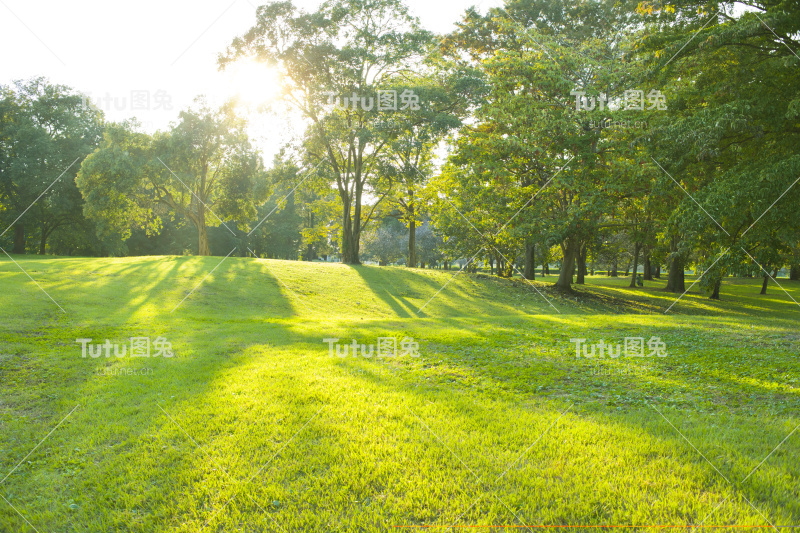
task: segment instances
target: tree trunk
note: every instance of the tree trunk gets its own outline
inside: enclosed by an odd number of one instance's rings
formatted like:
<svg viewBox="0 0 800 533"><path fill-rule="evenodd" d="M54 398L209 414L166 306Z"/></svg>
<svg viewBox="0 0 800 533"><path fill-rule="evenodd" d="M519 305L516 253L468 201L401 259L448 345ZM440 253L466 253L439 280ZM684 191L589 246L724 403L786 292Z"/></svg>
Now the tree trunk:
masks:
<svg viewBox="0 0 800 533"><path fill-rule="evenodd" d="M360 223L360 210L358 205L356 205L357 214L351 213L351 200L348 194L344 193L339 193L343 203L342 210L343 215L342 218L342 245L341 249L342 255L342 263L356 265L360 264L359 255Z"/></svg>
<svg viewBox="0 0 800 533"><path fill-rule="evenodd" d="M643 280L648 281L653 281L653 269L651 263L650 257L650 253L648 252L644 255L643 264Z"/></svg>
<svg viewBox="0 0 800 533"><path fill-rule="evenodd" d="M763 280L761 289L760 294L762 295L766 295L767 293L767 289L769 278L766 273L763 276Z"/></svg>
<svg viewBox="0 0 800 533"><path fill-rule="evenodd" d="M45 255L46 251L46 244L48 235L47 232L43 229L41 233L40 239L39 250L39 255Z"/></svg>
<svg viewBox="0 0 800 533"><path fill-rule="evenodd" d="M203 256L210 256L211 254L208 240L207 229L205 225L203 220L201 224L198 225L199 245L198 251L198 255Z"/></svg>
<svg viewBox="0 0 800 533"><path fill-rule="evenodd" d="M20 223L16 223L14 227L14 242L13 246L12 253L17 254L25 254L25 238L24 225Z"/></svg>
<svg viewBox="0 0 800 533"><path fill-rule="evenodd" d="M616 256L615 255L612 266L611 277L618 277L618 257Z"/></svg>
<svg viewBox="0 0 800 533"><path fill-rule="evenodd" d="M573 271L577 255L579 254L578 246L570 240L567 240L562 247L563 253L563 259L559 275L559 279L556 283L556 287L562 290L571 291L571 287L573 279Z"/></svg>
<svg viewBox="0 0 800 533"><path fill-rule="evenodd" d="M525 279L531 280L535 279L535 244L531 243L526 243L525 248L525 254L524 275Z"/></svg>
<svg viewBox="0 0 800 533"><path fill-rule="evenodd" d="M654 277L657 279L660 279L661 277L661 266L660 264L656 266L655 271Z"/></svg>
<svg viewBox="0 0 800 533"><path fill-rule="evenodd" d="M639 256L641 248L641 244L635 243L633 260L631 281L629 285L630 288L636 288L636 281L638 270L638 266Z"/></svg>
<svg viewBox="0 0 800 533"><path fill-rule="evenodd" d="M716 281L712 294L709 299L715 300L719 300L720 298L720 293L721 279ZM671 275L671 270L670 273Z"/></svg>
<svg viewBox="0 0 800 533"><path fill-rule="evenodd" d="M577 276L576 283L581 285L585 283L586 266L586 262L587 250L586 246L581 246L577 255Z"/></svg>
<svg viewBox="0 0 800 533"><path fill-rule="evenodd" d="M492 257L489 258L490 270L490 275L494 275L494 258Z"/></svg>
<svg viewBox="0 0 800 533"><path fill-rule="evenodd" d="M800 265L796 264L792 265L791 266L789 279L793 281L799 281L800 279Z"/></svg>
<svg viewBox="0 0 800 533"><path fill-rule="evenodd" d="M415 247L415 243L416 221L412 218L409 224L409 231L408 254L408 260L407 267L412 268L416 268L417 264L416 251ZM413 208L411 208L413 212Z"/></svg>
<svg viewBox="0 0 800 533"><path fill-rule="evenodd" d="M666 290L675 293L681 293L686 292L683 260L676 253L671 260L669 269L668 280Z"/></svg>

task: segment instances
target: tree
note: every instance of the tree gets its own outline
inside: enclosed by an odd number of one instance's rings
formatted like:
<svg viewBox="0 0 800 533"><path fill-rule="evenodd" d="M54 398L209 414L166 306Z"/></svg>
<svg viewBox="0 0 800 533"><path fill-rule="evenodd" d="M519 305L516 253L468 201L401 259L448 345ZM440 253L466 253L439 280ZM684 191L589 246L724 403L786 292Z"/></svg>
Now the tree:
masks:
<svg viewBox="0 0 800 533"><path fill-rule="evenodd" d="M29 235L38 236L37 251L41 254L45 253L48 240L57 230L68 231L82 226L85 222L82 215L82 200L75 183L75 176L82 160L95 148L104 128L101 113L83 105L82 97L69 87L52 84L43 78L36 78L26 82L16 81L12 87L0 87L0 202L4 205L3 219L6 224L14 223L14 253L24 253Z"/></svg>
<svg viewBox="0 0 800 533"><path fill-rule="evenodd" d="M374 212L362 213L362 196L371 189L380 158L389 138L378 130L378 123L393 114L379 112L378 90L411 91L403 78L413 75L415 67L419 67L432 40L430 33L421 29L418 20L411 16L400 0L328 0L314 13L301 12L290 2L276 2L258 7L256 25L243 36L234 40L226 55L219 59L222 68L241 57L252 56L279 69L287 84L286 98L311 124L306 136L306 148L309 155L336 186L342 204L341 249L343 263L358 264L361 231ZM334 97L344 98L346 109L331 105Z"/></svg>
<svg viewBox="0 0 800 533"><path fill-rule="evenodd" d="M367 258L377 260L381 266L396 262L403 257L403 243L404 235L401 227L394 221L395 226L385 223L374 227L367 231L364 236L364 253Z"/></svg>
<svg viewBox="0 0 800 533"><path fill-rule="evenodd" d="M227 105L217 111L211 111L201 100L199 109L182 111L179 122L169 131L150 136L135 131L131 123L110 126L100 148L85 160L78 175L77 182L86 202L85 210L86 216L98 221L100 233L115 233L127 238L132 227L142 227L150 234L158 233L162 224L161 217L167 213L183 216L191 222L198 234L198 255L210 255L207 227L221 224L225 220L238 220L243 227L256 216L256 202L266 195L263 164L260 157L251 146L245 132L246 121L236 116L232 107Z"/></svg>
<svg viewBox="0 0 800 533"><path fill-rule="evenodd" d="M632 187L642 172L632 161L643 155L634 141L636 132L603 129L603 105L579 110L570 95L577 93L606 102L618 102L636 69L617 67L631 43L627 36L633 26L624 13L625 4L583 3L575 6L541 1L511 3L504 10L493 10L484 18L471 11L452 40L456 58L460 55L458 44L464 45L485 76L490 89L485 101L476 110L477 125L465 127L450 162L460 167L482 197L479 208L493 218L502 212L497 237L511 247L525 246L526 272L532 273L535 241L544 241L547 247L557 243L562 249L563 261L556 287L570 291L576 262L582 275L585 270L586 247L620 199L633 194ZM512 258L518 255L498 251L498 256ZM635 118L635 113L625 112L624 118Z"/></svg>
<svg viewBox="0 0 800 533"><path fill-rule="evenodd" d="M668 121L655 131L652 152L672 178L680 184L681 201L670 217L672 253L668 289L683 291L683 260L694 246L701 249L702 284L713 299L719 297L719 286L727 271L741 270L743 265L760 264L759 270L767 280L770 269L789 261L791 242L776 232L779 227L790 234L797 226L796 207L800 194L792 185L800 172L800 155L796 153L800 100L795 89L800 82L800 62L791 48L799 45L796 37L800 28L800 6L795 2L748 1L749 10L737 14L729 12L729 3L692 0L661 7L642 5L648 27L637 48L652 80L669 87L676 104L669 107Z"/></svg>

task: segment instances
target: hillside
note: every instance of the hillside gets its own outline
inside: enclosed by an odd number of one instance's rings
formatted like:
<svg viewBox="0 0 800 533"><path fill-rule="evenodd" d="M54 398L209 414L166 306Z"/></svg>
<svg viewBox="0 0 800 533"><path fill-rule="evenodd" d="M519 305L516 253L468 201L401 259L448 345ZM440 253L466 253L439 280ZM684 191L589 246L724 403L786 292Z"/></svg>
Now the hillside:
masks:
<svg viewBox="0 0 800 533"><path fill-rule="evenodd" d="M40 531L229 531L250 529L284 531L391 531L392 526L560 524L692 524L715 512L714 524L767 524L795 524L800 516L800 449L792 436L739 488L728 484L693 448L701 451L729 479L743 480L800 422L800 362L797 357L797 312L780 290L759 298L757 281L731 281L717 304L690 293L668 314L662 312L676 298L653 288L631 292L620 279L591 278L576 296L563 296L537 283L560 313L522 282L460 274L416 316L416 312L455 272L229 258L192 291L221 259L188 257L97 259L24 257L16 259L67 313L63 312L10 261L0 262L0 340L0 471L11 472L0 491ZM576 358L574 337L622 345L626 337L659 338L667 346L664 357ZM125 345L131 336L170 341L173 357L83 357L79 338ZM418 357L337 357L325 339L375 346L382 336L419 343ZM0 531L21 530L20 514L0 506ZM785 284L797 299L798 284Z"/></svg>

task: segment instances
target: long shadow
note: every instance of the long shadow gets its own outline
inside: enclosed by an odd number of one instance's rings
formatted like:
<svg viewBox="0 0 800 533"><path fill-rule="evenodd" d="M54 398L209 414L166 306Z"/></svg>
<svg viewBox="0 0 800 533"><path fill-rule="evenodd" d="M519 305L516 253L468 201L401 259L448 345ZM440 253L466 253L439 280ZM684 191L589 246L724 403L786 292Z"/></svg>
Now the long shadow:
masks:
<svg viewBox="0 0 800 533"><path fill-rule="evenodd" d="M473 284L476 294L468 294L463 285L464 281L456 278L452 283L448 281L458 271L448 271L446 281L435 280L417 270L393 267L350 266L377 298L382 300L398 317L430 318L467 316L512 315L517 314L521 316L533 311L547 313L555 312L536 292L527 285L519 287L515 294L519 297L530 298L525 302L530 306L526 312L513 307L509 302L498 301L498 295L492 293L493 288L487 286L463 273L457 274ZM503 280L502 290L515 291L513 283ZM563 311L571 311L573 306L564 306ZM412 302L407 295L412 295L418 302Z"/></svg>
<svg viewBox="0 0 800 533"><path fill-rule="evenodd" d="M152 363L159 372L150 378L99 378L87 371L73 351L57 351L50 369L71 372L72 383L59 383L60 398L48 400L53 412L68 412L73 400L85 405L65 426L90 427L101 434L81 441L80 451L57 432L49 445L65 458L58 475L88 501L70 516L65 496L58 504L51 527L70 523L77 529L99 530L91 505L111 505L128 519L134 510L162 511L165 499L171 504L185 491L197 492L197 508L174 510L160 523L169 528L171 518L209 517L233 492L220 493L217 488L230 482L157 406L161 405L175 420L190 429L190 436L238 480L246 478L284 444L305 420L263 417L264 405L242 400L241 410L216 417L219 402L240 402L234 395L220 396L220 388L250 390L268 405L289 402L298 413L311 415L325 401L349 414L339 383L304 372L301 363L325 362L327 348L318 336L304 331L284 313L266 321L253 316L252 299L229 314L201 314L230 298L244 298L260 287L252 283L236 288L203 292L204 304L188 309L185 322L172 323L165 332L176 345L177 357ZM582 370L568 357L552 357L540 364L510 366L503 363L528 363L525 355L510 356L491 365L477 357L425 352L417 364L399 367L406 372L401 379L375 372L354 374L344 384L350 390L368 389L382 398L403 398L429 424L437 428L422 410L433 391L437 400L452 402L438 421L459 428L475 419L524 418L532 409L525 399L544 401L536 415L549 423L571 403L600 406L592 412L577 410L563 421L567 425L572 417L590 418L610 428L623 427L633 432L646 432L666 450L686 450L686 442L658 416L629 416L610 404L609 386L596 379L576 379ZM719 364L714 371L697 366L669 370L682 374L616 380L635 396L652 402L665 402L677 384L689 390L701 383L718 383L722 401L741 400L738 393L771 395L780 379L741 384L736 373ZM318 418L309 429L322 448L334 448L349 465L364 461L354 448L336 449L348 435L342 428ZM347 328L349 333L362 338L405 328L389 320ZM127 277L144 276L149 297L158 297L152 288L163 286L167 278L132 265L122 270ZM237 373L256 364L271 368L272 381L237 384ZM492 333L500 343L518 340L520 318L492 324ZM731 450L729 445L724 453L756 465L770 450ZM37 483L45 479L33 477L32 467L23 467L30 477L15 478L17 493L36 492ZM450 366L465 375L479 377L480 389L427 366ZM299 355L288 361L289 354L248 355L249 350L267 345L281 349L292 347ZM346 371L373 368L375 361L347 360L329 368ZM254 447L242 454L229 434L231 427L247 431L246 443ZM675 335L701 332L701 327L681 324L659 328ZM797 512L790 493L774 497L784 512ZM693 468L706 463L689 452L675 461ZM785 435L776 427L758 428L777 444ZM767 477L751 481L760 494L769 494L771 487ZM78 464L103 481L69 474ZM305 476L281 480L290 488L303 486ZM201 332L182 330L194 318L203 324ZM592 486L586 492L574 491L570 494L601 502L601 495L589 496ZM132 482L128 475L134 464L146 473ZM768 463L761 468L773 478L784 474ZM439 445L423 430L413 440ZM242 262L226 272L248 271L250 267ZM404 413L403 423L420 425L410 413ZM444 335L428 344L453 343ZM767 356L750 360L753 365L768 362ZM797 363L786 359L787 369L797 370ZM61 334L51 330L52 343L57 343ZM635 403L626 406L629 411L645 409ZM557 381L544 380L546 374L557 373ZM399 518L408 518L400 511L385 511ZM490 399L506 405L501 413ZM136 527L121 521L118 530ZM133 287L120 296L139 294ZM195 267L191 276L200 276L202 268ZM103 284L110 291L115 283L109 280ZM441 437L449 443L459 434ZM216 279L214 285L231 282L227 279ZM372 279L372 287L380 287L380 279ZM441 457L454 461L443 448ZM393 303L402 310L405 299ZM549 318L535 321L547 327ZM388 484L376 483L376 493ZM269 496L271 488L257 489ZM260 294L273 296L273 288ZM252 453L264 461L251 461ZM286 454L296 454L290 444ZM620 325L634 328L634 321ZM38 381L43 390L49 382ZM292 456L297 464L305 458ZM711 482L712 492L721 491ZM287 298L279 289L277 298ZM376 418L374 424L389 424ZM236 329L243 322L250 326ZM469 404L470 410L457 409Z"/></svg>
<svg viewBox="0 0 800 533"><path fill-rule="evenodd" d="M686 442L685 438L650 406L654 405L696 443L729 478L738 483L788 436L786 426L800 405L800 394L796 391L791 399L786 394L776 396L776 400L784 402L787 410L759 415L745 408L727 413L732 421L750 423L751 430L758 428L760 438L770 445L764 449L734 441L720 442L719 425L726 417L725 409L710 413L687 404L675 404L671 386L638 377L596 378L595 386L586 391L589 380L576 380L574 366L564 359L551 363L567 377L555 383L539 378L542 367L516 367L516 382L506 376L493 374L484 366L469 370L462 357L438 358L429 356L423 366L414 366L404 373L392 374L376 370L377 362L360 360L346 362L347 373L377 389L396 392L423 408L428 395L438 396L453 406L469 406L475 412L469 415L451 410L439 417L439 422L463 419L446 424L462 428L468 418L491 419L498 408L494 401L504 402L509 410L503 414L510 419L521 418L528 408L527 402L551 406L545 413L551 421L571 403L577 407L571 415L593 421L608 428L623 428L634 436L645 432L653 441L663 443L664 456L679 453L674 460L707 477L710 487L702 490L724 493L739 490L728 486ZM794 494L781 492L775 485L776 480L786 480L788 459L779 460L777 455L770 464L763 465L759 476L748 481L749 496L758 506L775 505L788 519L800 517L800 503ZM725 395L716 401L740 402L742 397L749 397L759 406L761 401L752 397L752 392L775 393L769 383L742 388L742 383L736 383L738 390L727 386L737 380L731 372L724 380L709 372L696 379L694 375L682 375L678 379L686 389L696 388L698 382L711 381ZM628 405L620 404L610 387L615 381L622 382L638 400ZM444 373L440 366L445 363L466 370L460 374L483 384L480 391L476 391L469 380L459 383L451 379L460 373ZM702 421L686 421L676 410L695 413ZM709 429L698 438L696 428L704 426ZM449 442L461 442L461 437L450 434ZM764 424L773 417L784 424ZM437 372L425 372L428 366L436 366ZM482 406L481 397L486 397L487 407ZM608 393L598 399L594 393ZM530 439L535 439L539 432L533 432ZM442 456L449 460L446 449ZM653 453L642 449L641 454ZM753 499L752 491L759 495Z"/></svg>
<svg viewBox="0 0 800 533"><path fill-rule="evenodd" d="M198 490L212 500L219 495L218 485L231 484L190 441L200 441L239 483L247 479L255 469L241 454L221 453L209 444L219 438L218 432L226 433L231 421L215 419L215 407L205 399L219 395L219 389L234 384L238 366L255 364L257 358L246 353L267 344L280 347L320 343L317 335L300 333L289 324L272 320L267 340L263 328L239 328L243 315L253 319L250 307L233 316L221 316L203 325L198 336L195 327L187 333L181 322L163 325L158 333L171 340L174 358L80 359L80 347L58 348L64 331L44 331L43 343L52 343L52 354L43 365L43 374L59 370L57 383L42 383L41 393L48 398L38 405L48 413L64 414L77 403L80 407L48 443L50 454L69 464L84 464L85 475L69 475L69 469L54 475L72 487L70 494L81 494L80 504L71 509L65 495L56 496L57 501L45 502L35 496L53 484L53 473L43 484L41 458L38 453L7 482L17 494L30 494L22 498L26 515L44 517L45 523L34 521L38 527L63 528L67 523L80 530L108 530L109 524L92 509L95 504L115 509L122 518L115 530L137 530L130 517L157 502L178 498L182 491L163 494L163 489L184 480L208 476L209 485ZM280 451L275 442L286 442L305 420L296 426L272 422L263 431L238 423L239 429L252 432L242 441L265 444L264 454ZM59 421L48 416L27 435L30 425L4 428L3 444L9 439L24 442L43 436ZM123 269L128 280L137 279L151 287L164 282L164 276L147 273L137 266ZM121 366L135 369L152 368L153 375L119 376L98 376L94 370L99 366L110 370ZM184 425L194 434L187 438L159 408L159 404L177 421L188 411L195 420ZM299 404L312 403L314 391L310 390L292 401ZM9 472L17 458L4 454L2 471ZM118 324L112 331L137 337L139 332ZM210 424L197 423L197 411L206 411ZM189 508L182 512L173 510L174 516L195 516L195 509ZM275 398L269 389L262 393L283 404L285 397ZM0 530L7 515L5 508L0 514ZM258 426L258 411L248 418ZM20 517L9 515L8 524L15 523ZM169 518L159 524L165 527L174 522ZM138 289L118 295L138 294ZM103 284L113 289L113 280ZM140 476L129 479L132 470ZM274 363L291 364L285 359Z"/></svg>

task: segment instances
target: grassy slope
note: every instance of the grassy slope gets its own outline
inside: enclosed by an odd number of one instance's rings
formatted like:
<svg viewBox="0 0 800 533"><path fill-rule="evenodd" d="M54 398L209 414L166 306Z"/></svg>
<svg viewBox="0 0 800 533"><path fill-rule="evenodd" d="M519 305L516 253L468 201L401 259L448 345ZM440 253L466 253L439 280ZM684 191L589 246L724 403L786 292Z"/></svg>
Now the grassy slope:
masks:
<svg viewBox="0 0 800 533"><path fill-rule="evenodd" d="M623 279L591 278L578 296L566 298L537 283L559 313L525 283L460 275L417 313L454 272L228 258L174 312L170 312L221 259L171 257L114 259L16 258L68 313L62 313L11 261L0 261L0 480L78 404L78 409L0 485L0 531L24 531L27 526L10 502L40 531L200 531L254 531L388 531L399 525L697 524L717 509L703 524L800 525L800 430L787 440L744 483L740 483L800 422L800 362L797 357L799 308L773 284L767 297L759 296L757 281L726 282L720 303L690 293L664 315L675 296L657 291L662 281L631 291ZM587 360L575 358L573 336L621 343L626 336L662 337L671 353L665 358ZM81 359L76 337L123 343L131 336L167 337L177 354L171 359ZM421 357L383 360L329 357L325 337L372 343L385 335L419 340ZM97 369L149 367L147 376L101 376ZM796 300L800 300L800 284L782 282Z"/></svg>

